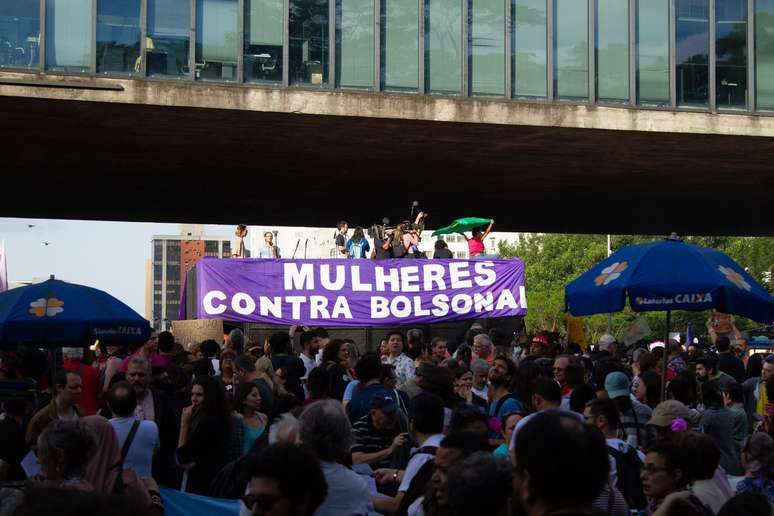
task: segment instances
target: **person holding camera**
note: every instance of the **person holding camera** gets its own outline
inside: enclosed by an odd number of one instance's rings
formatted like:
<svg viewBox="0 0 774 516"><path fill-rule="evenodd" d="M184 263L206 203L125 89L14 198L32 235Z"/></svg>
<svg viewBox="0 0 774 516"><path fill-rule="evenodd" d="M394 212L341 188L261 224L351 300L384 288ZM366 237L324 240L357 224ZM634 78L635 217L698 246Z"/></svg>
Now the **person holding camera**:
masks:
<svg viewBox="0 0 774 516"><path fill-rule="evenodd" d="M427 258L419 249L420 236L424 228L424 220L426 216L425 212L420 212L413 223L406 221L400 224L393 233L392 246L394 258Z"/></svg>

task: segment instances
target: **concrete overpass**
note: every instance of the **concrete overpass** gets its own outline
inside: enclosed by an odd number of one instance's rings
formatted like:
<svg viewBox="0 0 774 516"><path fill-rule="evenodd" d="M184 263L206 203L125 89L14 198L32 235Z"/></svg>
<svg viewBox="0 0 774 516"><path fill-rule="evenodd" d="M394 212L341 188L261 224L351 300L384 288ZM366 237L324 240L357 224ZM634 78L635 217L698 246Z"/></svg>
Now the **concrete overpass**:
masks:
<svg viewBox="0 0 774 516"><path fill-rule="evenodd" d="M106 78L0 71L0 162L5 186L0 216L50 217L147 221L329 225L342 218L364 226L387 216L394 220L406 216L413 199L431 214L431 225L438 226L464 215L495 216L500 230L530 231L713 234L774 234L769 198L774 188L774 117L749 113L714 113L561 103L546 103L339 90L316 90L127 78Z"/></svg>

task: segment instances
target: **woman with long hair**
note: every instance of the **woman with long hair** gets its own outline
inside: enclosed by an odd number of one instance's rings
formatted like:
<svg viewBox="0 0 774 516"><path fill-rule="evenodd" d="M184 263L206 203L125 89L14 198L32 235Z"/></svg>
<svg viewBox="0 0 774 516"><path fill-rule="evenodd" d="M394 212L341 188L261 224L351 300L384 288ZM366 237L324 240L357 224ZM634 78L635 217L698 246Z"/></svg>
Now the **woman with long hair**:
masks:
<svg viewBox="0 0 774 516"><path fill-rule="evenodd" d="M485 248L484 241L491 231L494 224L494 220L492 220L486 228L480 227L473 228L471 238L469 238L463 233L459 233L467 240L469 251L469 257L471 258L484 253Z"/></svg>
<svg viewBox="0 0 774 516"><path fill-rule="evenodd" d="M354 232L353 235L347 243L346 248L347 257L354 259L362 259L367 258L370 252L370 244L366 238L362 227L357 227Z"/></svg>
<svg viewBox="0 0 774 516"><path fill-rule="evenodd" d="M253 449L257 442L265 441L264 437L268 436L267 430L269 422L267 415L261 412L262 398L259 390L255 383L251 382L247 382L238 384L234 399L234 407L237 413L237 419L241 435L241 445L240 456L247 456Z"/></svg>
<svg viewBox="0 0 774 516"><path fill-rule="evenodd" d="M327 344L322 356L322 364L329 373L331 382L330 391L330 396L335 399L342 400L347 386L352 379L349 372L349 349L344 340L340 339L334 339Z"/></svg>
<svg viewBox="0 0 774 516"><path fill-rule="evenodd" d="M745 469L745 476L736 486L736 492L756 492L767 497L770 501L774 501L774 438L763 432L755 432L748 440L741 454L742 465Z"/></svg>
<svg viewBox="0 0 774 516"><path fill-rule="evenodd" d="M188 474L186 491L192 493L206 495L212 479L228 461L228 449L233 427L233 420L222 383L207 375L202 375L195 378L191 388L191 404L183 409L177 453L179 462Z"/></svg>

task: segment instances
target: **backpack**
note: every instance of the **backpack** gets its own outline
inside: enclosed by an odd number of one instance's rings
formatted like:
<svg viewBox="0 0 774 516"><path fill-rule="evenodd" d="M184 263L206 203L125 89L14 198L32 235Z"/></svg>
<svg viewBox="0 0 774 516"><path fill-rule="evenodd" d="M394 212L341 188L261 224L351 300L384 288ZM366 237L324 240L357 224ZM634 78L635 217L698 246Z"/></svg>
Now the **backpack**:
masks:
<svg viewBox="0 0 774 516"><path fill-rule="evenodd" d="M361 240L357 242L353 241L350 242L350 247L348 253L349 258L359 259L364 257L364 249L363 251L365 240Z"/></svg>
<svg viewBox="0 0 774 516"><path fill-rule="evenodd" d="M647 501L643 492L640 477L640 472L643 465L634 447L628 446L628 450L625 452L608 445L609 454L615 459L617 476L617 487L631 509L643 509L647 506Z"/></svg>

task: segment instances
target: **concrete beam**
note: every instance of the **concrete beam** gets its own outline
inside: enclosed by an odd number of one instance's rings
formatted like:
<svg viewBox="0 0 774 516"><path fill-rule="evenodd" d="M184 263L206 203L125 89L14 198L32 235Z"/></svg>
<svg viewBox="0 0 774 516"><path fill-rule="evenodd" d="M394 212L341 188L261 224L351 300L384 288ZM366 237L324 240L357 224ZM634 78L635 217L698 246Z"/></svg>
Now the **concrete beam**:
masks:
<svg viewBox="0 0 774 516"><path fill-rule="evenodd" d="M774 137L774 116L740 114L723 114L689 111L598 106L563 103L546 103L402 94L259 87L239 84L228 85L202 82L176 82L145 79L120 79L0 72L0 96L117 103L153 106L202 108L296 114L503 125L693 134Z"/></svg>

